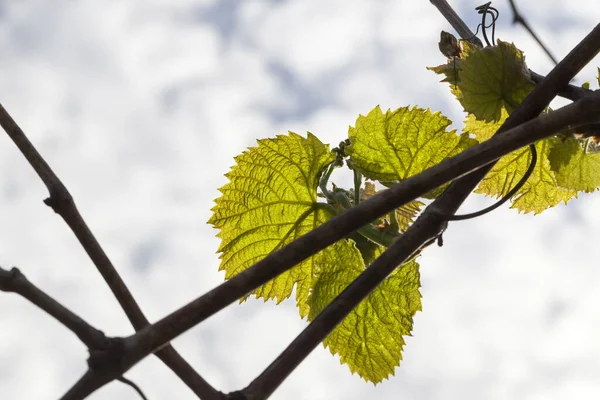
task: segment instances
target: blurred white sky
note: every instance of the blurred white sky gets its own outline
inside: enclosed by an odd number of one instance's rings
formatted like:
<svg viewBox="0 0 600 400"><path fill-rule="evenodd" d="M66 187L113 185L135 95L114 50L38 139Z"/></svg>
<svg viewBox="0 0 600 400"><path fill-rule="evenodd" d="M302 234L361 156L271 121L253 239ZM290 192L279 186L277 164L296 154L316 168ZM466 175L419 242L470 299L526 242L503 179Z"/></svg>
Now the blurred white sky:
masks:
<svg viewBox="0 0 600 400"><path fill-rule="evenodd" d="M334 146L346 137L348 125L378 104L385 109L414 104L442 111L460 126L461 110L437 76L424 68L444 62L437 46L440 30L452 30L428 0L242 0L164 0L76 1L0 0L0 100L69 188L82 213L150 319L158 319L220 283L215 232L206 222L234 156L259 139L292 130L301 133L310 131ZM600 274L592 243L600 230L596 196L587 195L535 217L519 215L506 207L475 220L452 223L445 235L444 248L428 248L421 260L423 306L395 377L375 387L361 380L320 346L273 395L273 399L497 399L600 398L600 313ZM42 203L47 191L4 133L0 137L0 264L6 268L17 265L32 281L108 335L128 335L133 330L101 278L63 222ZM226 392L244 387L269 364L304 327L292 301L276 304L254 300L231 306L173 342L176 348L216 388ZM57 399L85 372L86 350L71 333L18 296L0 293L0 397L4 399ZM518 0L520 10L560 59L600 21L596 1L547 1L543 4ZM193 399L193 394L158 360L150 356L125 375L136 382L151 399ZM507 0L493 3L501 12L496 36L524 49L529 67L546 74L553 65L521 27L513 27ZM113 382L90 397L95 400L138 398L129 387ZM477 26L476 1L451 1L472 28ZM477 210L489 201L472 197L463 209ZM598 57L577 80L594 79Z"/></svg>

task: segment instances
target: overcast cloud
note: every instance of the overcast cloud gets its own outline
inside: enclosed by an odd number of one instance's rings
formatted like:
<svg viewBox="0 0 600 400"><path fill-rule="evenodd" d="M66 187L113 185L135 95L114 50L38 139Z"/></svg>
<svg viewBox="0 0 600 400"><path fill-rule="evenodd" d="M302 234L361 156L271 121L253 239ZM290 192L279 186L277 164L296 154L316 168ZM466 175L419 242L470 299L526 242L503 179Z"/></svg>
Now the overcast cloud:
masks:
<svg viewBox="0 0 600 400"><path fill-rule="evenodd" d="M444 62L438 49L439 31L452 29L427 0L143 0L82 1L0 0L0 102L10 112L73 194L81 212L151 321L155 321L222 282L216 250L219 242L206 220L235 156L259 139L288 131L313 133L334 146L347 135L347 127L378 104L384 109L416 104L446 113L459 128L463 113L439 78L424 67ZM296 400L365 399L600 399L600 273L594 247L600 228L597 196L583 195L578 199L534 217L504 208L478 219L450 224L443 249L430 247L421 258L423 311L416 315L413 336L407 339L403 360L394 377L375 387L353 374L320 346L273 395L274 399ZM42 203L46 189L8 138L0 134L0 264L5 268L17 265L29 279L108 335L128 335L134 331L105 284L63 221ZM251 299L242 305L232 305L176 340L173 345L216 389L226 392L242 388L255 378L304 327L291 300L279 305ZM85 372L86 349L71 333L18 296L0 292L0 399L57 399ZM527 19L560 59L600 21L596 0L540 2L516 1ZM126 374L153 400L196 398L157 358L148 357ZM546 74L553 65L522 28L513 26L507 0L493 3L501 12L496 35L524 49L529 67ZM91 399L136 399L136 393L117 381L92 394ZM479 1L451 1L472 28L477 26ZM489 203L489 198L469 198L463 210L476 210ZM597 57L576 82L596 77Z"/></svg>

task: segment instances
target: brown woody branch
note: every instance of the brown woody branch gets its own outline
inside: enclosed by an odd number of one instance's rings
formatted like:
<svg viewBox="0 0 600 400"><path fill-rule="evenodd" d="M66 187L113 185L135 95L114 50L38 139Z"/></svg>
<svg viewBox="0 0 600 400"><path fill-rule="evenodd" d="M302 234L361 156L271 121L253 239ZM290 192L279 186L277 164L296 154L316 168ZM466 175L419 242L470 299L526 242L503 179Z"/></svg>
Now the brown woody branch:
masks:
<svg viewBox="0 0 600 400"><path fill-rule="evenodd" d="M36 172L48 190L50 197L43 201L59 214L71 229L115 296L136 331L148 326L149 322L146 318L124 282L108 257L83 219L80 214L71 195L65 186L28 139L25 134L4 108L0 104L0 124ZM222 395L209 385L177 352L169 343L155 354L192 390L202 399L219 399Z"/></svg>
<svg viewBox="0 0 600 400"><path fill-rule="evenodd" d="M574 101L579 99L592 93L592 90L569 84L564 88L557 93L557 96ZM545 77L529 69L530 76L532 81L537 84L541 83Z"/></svg>
<svg viewBox="0 0 600 400"><path fill-rule="evenodd" d="M87 347L91 353L96 352L100 352L103 354L111 353L115 347L115 343L122 343L122 339L115 339L107 338L102 331L97 330L85 321L48 295L32 283L23 275L19 269L13 267L10 272L0 267L0 291L16 293L20 295L54 318L77 336ZM131 386L137 391L141 391L134 383L120 376L117 379ZM94 371L89 371L89 378L98 374ZM103 382L98 375L93 379L98 382ZM89 385L89 380L85 379L85 385ZM120 348L117 354L123 354ZM82 397L72 397L75 398L84 398Z"/></svg>
<svg viewBox="0 0 600 400"><path fill-rule="evenodd" d="M37 287L24 276L19 269L14 267L9 271L0 267L0 290L6 292L12 292L20 295L54 318L72 332L90 349L101 349L107 347L109 339L105 336L103 332L96 329L58 302Z"/></svg>

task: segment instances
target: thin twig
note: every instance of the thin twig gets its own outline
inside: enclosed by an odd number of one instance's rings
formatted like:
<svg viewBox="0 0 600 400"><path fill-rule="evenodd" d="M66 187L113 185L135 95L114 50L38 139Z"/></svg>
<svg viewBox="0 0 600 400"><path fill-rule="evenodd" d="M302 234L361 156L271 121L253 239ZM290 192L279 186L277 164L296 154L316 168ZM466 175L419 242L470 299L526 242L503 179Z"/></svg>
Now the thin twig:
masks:
<svg viewBox="0 0 600 400"><path fill-rule="evenodd" d="M592 93L592 90L570 84L567 87L558 92L558 96L574 101L579 99ZM530 76L532 81L537 84L541 83L545 77L529 69Z"/></svg>
<svg viewBox="0 0 600 400"><path fill-rule="evenodd" d="M148 400L144 393L143 392L139 387L139 386L132 381L124 377L119 377L121 378L117 378L117 380L133 388L143 400Z"/></svg>
<svg viewBox="0 0 600 400"><path fill-rule="evenodd" d="M559 63L557 60L551 53L547 47L543 44L541 40L534 32L524 18L518 11L515 4L514 0L508 0L513 13L513 24L521 24L530 34L552 61L555 65Z"/></svg>
<svg viewBox="0 0 600 400"><path fill-rule="evenodd" d="M85 321L48 295L41 290L27 279L18 268L13 268L9 271L0 267L0 290L6 292L12 292L20 295L54 318L72 332L90 349L98 349L106 347L108 340L102 331L97 330Z"/></svg>
<svg viewBox="0 0 600 400"><path fill-rule="evenodd" d="M18 268L14 267L9 271L0 267L0 290L6 292L12 292L20 295L54 318L68 329L72 331L91 351L102 351L110 346L110 339L107 338L102 331L97 330L81 318L59 303L32 283L24 276ZM118 377L116 379L130 386L139 394L142 399L146 399L145 395L137 385L124 377ZM90 387L90 380L86 379L85 384Z"/></svg>
<svg viewBox="0 0 600 400"><path fill-rule="evenodd" d="M43 201L59 214L71 229L106 282L132 324L136 331L148 326L149 322L146 318L124 282L108 257L83 219L80 214L71 195L65 186L28 139L25 134L0 103L0 124L36 172L48 190L50 197ZM176 351L171 345L167 345L156 354L180 379L202 399L219 399L222 395L209 385Z"/></svg>
<svg viewBox="0 0 600 400"><path fill-rule="evenodd" d="M470 29L447 2L446 0L429 0L433 5L437 7L440 12L444 17L461 37L465 40L467 40L475 44L479 47L483 47L483 43L481 41Z"/></svg>

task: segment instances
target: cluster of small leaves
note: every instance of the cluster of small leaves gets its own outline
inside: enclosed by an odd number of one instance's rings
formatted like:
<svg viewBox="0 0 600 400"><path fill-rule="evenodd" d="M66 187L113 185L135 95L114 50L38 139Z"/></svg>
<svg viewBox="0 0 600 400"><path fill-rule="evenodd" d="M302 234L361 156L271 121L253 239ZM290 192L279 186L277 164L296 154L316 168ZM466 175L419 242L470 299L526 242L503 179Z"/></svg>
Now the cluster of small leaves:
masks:
<svg viewBox="0 0 600 400"><path fill-rule="evenodd" d="M490 137L533 88L522 52L513 45L499 41L497 46L480 49L466 43L445 54L452 54L445 64L430 69L443 76L468 115L462 133L447 129L452 122L440 113L416 107L404 107L384 112L377 106L348 129L348 138L332 151L311 133L304 137L291 132L271 139L263 139L237 157L217 200L209 223L219 230L221 269L227 279L250 267L260 260L376 192L374 182L387 186L406 179ZM324 341L324 345L364 379L376 383L393 374L401 359L405 336L411 335L414 314L421 309L419 267L414 259L398 268L348 316ZM312 320L339 294L397 237L413 222L424 203L415 201L372 223L301 263L253 292L256 297L281 301L291 296L294 290L300 316ZM540 158L531 177L512 199L512 206L520 211L538 213L576 196L579 191L591 192L600 186L600 153L589 152L588 138L576 138L572 135L561 134L535 144ZM502 196L509 191L524 173L531 160L528 149L521 149L502 158L475 191L492 196ZM346 166L354 175L356 187L347 189L337 187L327 182L333 169ZM424 196L428 199L440 196L443 187Z"/></svg>
<svg viewBox="0 0 600 400"><path fill-rule="evenodd" d="M446 64L428 69L444 76L443 82L449 82L452 91L467 113L463 132L473 135L477 142L483 142L492 136L533 88L522 52L513 45L499 40L497 45L480 50L464 41L459 56L448 59ZM562 202L566 203L581 191L592 192L600 186L600 155L591 143L595 138L579 137L571 132L563 132L535 144L538 155L538 162L532 175L512 199L512 207L524 212L539 213ZM497 197L503 197L522 177L531 161L531 154L526 147L500 159L478 187L475 192ZM600 71L598 79L600 86Z"/></svg>

